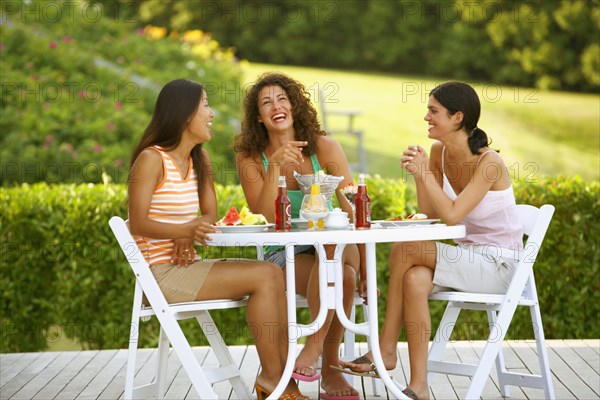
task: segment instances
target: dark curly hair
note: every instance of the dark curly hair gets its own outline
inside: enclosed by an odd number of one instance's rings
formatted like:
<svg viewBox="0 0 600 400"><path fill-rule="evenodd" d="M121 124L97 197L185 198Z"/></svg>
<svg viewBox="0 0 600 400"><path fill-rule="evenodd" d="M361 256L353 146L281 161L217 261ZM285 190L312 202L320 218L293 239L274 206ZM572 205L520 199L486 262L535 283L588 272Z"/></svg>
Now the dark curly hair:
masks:
<svg viewBox="0 0 600 400"><path fill-rule="evenodd" d="M317 135L327 135L321 128L317 116L317 112L310 100L310 95L301 83L284 74L269 72L260 76L258 80L247 93L244 100L244 115L241 126L241 133L235 136L234 150L245 155L255 155L264 151L268 143L268 135L265 126L258 121L259 116L258 97L259 93L263 88L271 86L278 86L285 90L291 104L296 140L309 142L307 146L303 149L303 153L307 156L315 152Z"/></svg>

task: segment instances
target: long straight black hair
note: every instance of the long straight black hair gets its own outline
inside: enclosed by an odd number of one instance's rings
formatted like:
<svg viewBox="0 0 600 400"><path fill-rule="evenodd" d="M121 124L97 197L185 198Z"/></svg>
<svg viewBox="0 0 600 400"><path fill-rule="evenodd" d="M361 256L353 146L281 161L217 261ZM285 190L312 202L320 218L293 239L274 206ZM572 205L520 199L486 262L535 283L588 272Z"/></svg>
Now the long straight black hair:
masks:
<svg viewBox="0 0 600 400"><path fill-rule="evenodd" d="M185 79L176 79L166 84L161 90L158 96L151 121L144 131L143 135L133 152L130 161L130 171L137 158L144 149L157 145L162 147L166 150L171 150L178 146L183 134L200 103L204 94L203 86L196 82ZM200 193L204 180L204 158L202 152L202 144L198 144L192 149L191 154L193 162L193 167L196 173L198 182L198 192Z"/></svg>
<svg viewBox="0 0 600 400"><path fill-rule="evenodd" d="M471 86L465 83L452 81L442 84L433 89L430 93L435 99L447 109L450 115L454 115L458 111L462 112L464 117L458 129L464 128L468 135L468 145L473 155L478 154L480 148L488 146L492 143L485 132L477 126L480 117L481 109L480 101L476 92Z"/></svg>

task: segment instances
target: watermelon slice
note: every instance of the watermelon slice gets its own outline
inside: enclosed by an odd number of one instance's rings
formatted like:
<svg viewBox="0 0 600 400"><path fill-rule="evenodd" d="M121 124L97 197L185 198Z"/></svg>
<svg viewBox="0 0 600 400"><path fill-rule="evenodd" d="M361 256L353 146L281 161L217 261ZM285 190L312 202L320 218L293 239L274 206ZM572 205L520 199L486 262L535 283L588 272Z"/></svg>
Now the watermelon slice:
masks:
<svg viewBox="0 0 600 400"><path fill-rule="evenodd" d="M232 207L225 216L219 221L218 221L217 225L226 226L231 226L238 225L241 223L241 219L236 208L237 207Z"/></svg>

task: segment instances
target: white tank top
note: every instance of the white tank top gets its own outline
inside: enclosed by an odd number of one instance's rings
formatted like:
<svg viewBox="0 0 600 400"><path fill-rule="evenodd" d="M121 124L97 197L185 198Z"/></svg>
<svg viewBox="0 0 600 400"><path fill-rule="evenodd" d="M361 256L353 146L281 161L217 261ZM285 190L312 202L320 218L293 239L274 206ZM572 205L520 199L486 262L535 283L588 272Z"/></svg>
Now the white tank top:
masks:
<svg viewBox="0 0 600 400"><path fill-rule="evenodd" d="M489 190L478 204L460 223L466 226L466 237L454 240L459 244L464 245L480 245L497 246L505 249L518 250L522 249L523 234L517 211L513 188L512 185L507 189L495 191ZM445 146L442 151L443 190L452 201L456 200L457 196L445 173L444 162ZM482 154L477 163L478 166L482 157L492 150L488 150Z"/></svg>

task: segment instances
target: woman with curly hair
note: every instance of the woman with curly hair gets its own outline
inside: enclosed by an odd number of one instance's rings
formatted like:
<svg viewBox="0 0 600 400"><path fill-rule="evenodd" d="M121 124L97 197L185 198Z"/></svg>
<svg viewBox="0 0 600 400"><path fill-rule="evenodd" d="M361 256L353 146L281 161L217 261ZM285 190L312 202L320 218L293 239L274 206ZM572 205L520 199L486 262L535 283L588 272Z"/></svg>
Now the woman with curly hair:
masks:
<svg viewBox="0 0 600 400"><path fill-rule="evenodd" d="M266 73L259 78L246 95L244 103L244 117L242 123L242 132L236 137L235 148L238 171L247 202L252 212L262 214L272 223L276 217L274 205L278 189L278 176L286 177L292 217L298 217L303 196L293 175L295 171L303 175L315 173L325 167L328 174L344 177L339 189L352 182L350 168L341 146L320 128L316 111L303 84L281 73ZM340 372L329 366L339 366L339 349L344 329L331 310L324 324L319 331L308 337L305 345L296 360L293 377L305 381L313 381L320 377L316 370L318 359L322 355L321 385L325 392L323 398L358 398L358 393L349 385ZM315 318L319 309L318 274L319 262L313 246L295 246L296 292L307 297L311 318ZM344 306L348 314L352 306L357 277L363 256L356 245L347 245L341 258L344 266ZM286 268L284 248L267 249L265 259ZM359 292L364 293L366 289L366 273L360 272ZM342 206L351 214L350 206L343 200L341 192L337 189L336 194ZM328 259L333 256L334 246L326 247Z"/></svg>

